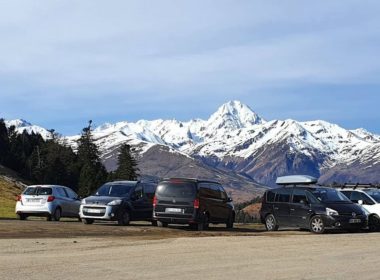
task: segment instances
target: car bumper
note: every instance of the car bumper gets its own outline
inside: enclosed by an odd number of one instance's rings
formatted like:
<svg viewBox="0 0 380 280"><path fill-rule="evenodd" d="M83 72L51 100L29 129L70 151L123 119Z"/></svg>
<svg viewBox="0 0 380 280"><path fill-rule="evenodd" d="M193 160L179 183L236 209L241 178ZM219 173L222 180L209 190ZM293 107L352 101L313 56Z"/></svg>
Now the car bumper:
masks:
<svg viewBox="0 0 380 280"><path fill-rule="evenodd" d="M326 228L343 229L359 229L366 228L368 225L368 220L366 216L358 216L354 218L353 217L345 216L325 216L324 219L325 224ZM357 222L353 223L351 219L360 219L361 222Z"/></svg>
<svg viewBox="0 0 380 280"><path fill-rule="evenodd" d="M170 224L193 224L201 222L197 214L171 214L163 212L153 212L153 220L162 222Z"/></svg>
<svg viewBox="0 0 380 280"><path fill-rule="evenodd" d="M91 205L81 205L80 208L79 214L81 219L85 219L104 220L117 220L118 217L119 207L104 205L95 205L97 206Z"/></svg>
<svg viewBox="0 0 380 280"><path fill-rule="evenodd" d="M52 214L54 211L54 206L51 204L40 205L32 206L27 205L29 206L24 205L19 202L17 202L15 210L16 215L17 214L24 214L38 216L43 216L52 215Z"/></svg>

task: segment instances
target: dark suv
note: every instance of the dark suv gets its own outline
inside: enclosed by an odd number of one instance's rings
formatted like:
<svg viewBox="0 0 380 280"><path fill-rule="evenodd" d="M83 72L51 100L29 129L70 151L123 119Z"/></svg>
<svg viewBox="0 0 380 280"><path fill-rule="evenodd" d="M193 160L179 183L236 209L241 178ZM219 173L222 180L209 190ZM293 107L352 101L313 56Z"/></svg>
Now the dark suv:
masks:
<svg viewBox="0 0 380 280"><path fill-rule="evenodd" d="M302 180L302 176L289 176L285 177L280 177L278 181L283 187L276 189L266 191L263 198L262 207L260 211L261 221L265 224L268 231L276 231L280 226L287 227L296 227L308 229L314 233L322 233L328 228L346 229L351 231L357 231L367 226L367 215L361 207L354 204L345 196L335 189L313 185L317 181L316 179L311 182L308 180Z"/></svg>
<svg viewBox="0 0 380 280"><path fill-rule="evenodd" d="M188 224L193 228L199 230L207 229L210 223L216 224L225 223L227 228L233 228L235 213L232 199L227 194L220 183L213 181L192 179L174 178L162 180L157 187L153 203L153 219L157 221L158 226L165 227L169 224Z"/></svg>
<svg viewBox="0 0 380 280"><path fill-rule="evenodd" d="M110 220L117 221L119 225L128 225L130 221L152 221L152 214L153 208L152 204L155 191L156 185L152 183L147 183L136 181L117 181L107 183L100 187L93 196L87 197L82 200L80 208L80 217L85 224L92 224L96 220Z"/></svg>

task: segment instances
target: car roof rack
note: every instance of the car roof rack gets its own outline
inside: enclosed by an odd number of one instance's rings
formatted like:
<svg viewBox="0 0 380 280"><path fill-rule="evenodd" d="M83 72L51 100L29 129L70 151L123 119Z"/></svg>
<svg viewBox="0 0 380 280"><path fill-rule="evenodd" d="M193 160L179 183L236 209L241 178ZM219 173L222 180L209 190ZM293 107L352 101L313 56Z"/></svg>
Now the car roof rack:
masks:
<svg viewBox="0 0 380 280"><path fill-rule="evenodd" d="M314 185L317 183L318 179L314 177L306 175L293 175L289 176L286 176L278 177L276 181L276 184L284 186L294 185Z"/></svg>
<svg viewBox="0 0 380 280"><path fill-rule="evenodd" d="M380 189L380 184L364 183L355 183L357 184L350 183L346 183L342 185L337 185L332 187L343 189L341 190L346 189Z"/></svg>

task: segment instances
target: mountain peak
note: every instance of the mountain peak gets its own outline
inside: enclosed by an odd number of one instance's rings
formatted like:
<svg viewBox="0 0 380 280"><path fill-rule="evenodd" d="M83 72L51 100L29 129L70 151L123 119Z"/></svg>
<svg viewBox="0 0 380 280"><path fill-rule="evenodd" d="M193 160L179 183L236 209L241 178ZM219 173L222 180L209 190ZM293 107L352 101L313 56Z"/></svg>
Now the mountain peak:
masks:
<svg viewBox="0 0 380 280"><path fill-rule="evenodd" d="M228 127L236 129L247 127L257 124L261 124L265 121L248 106L239 101L229 101L218 108L218 110L209 118L208 122L212 125L216 126L216 128Z"/></svg>

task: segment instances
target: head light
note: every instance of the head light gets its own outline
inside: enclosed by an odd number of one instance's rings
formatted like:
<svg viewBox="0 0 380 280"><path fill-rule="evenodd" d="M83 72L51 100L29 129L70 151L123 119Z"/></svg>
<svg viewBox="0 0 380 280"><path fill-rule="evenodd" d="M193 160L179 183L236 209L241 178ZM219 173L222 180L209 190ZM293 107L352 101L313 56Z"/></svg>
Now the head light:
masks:
<svg viewBox="0 0 380 280"><path fill-rule="evenodd" d="M81 202L81 204L86 204L86 200L84 199L82 199Z"/></svg>
<svg viewBox="0 0 380 280"><path fill-rule="evenodd" d="M337 216L340 214L335 210L330 208L326 208L326 214L329 216Z"/></svg>
<svg viewBox="0 0 380 280"><path fill-rule="evenodd" d="M113 206L120 205L122 202L122 200L121 200L117 199L119 200L114 200L108 203L107 205L109 206Z"/></svg>

